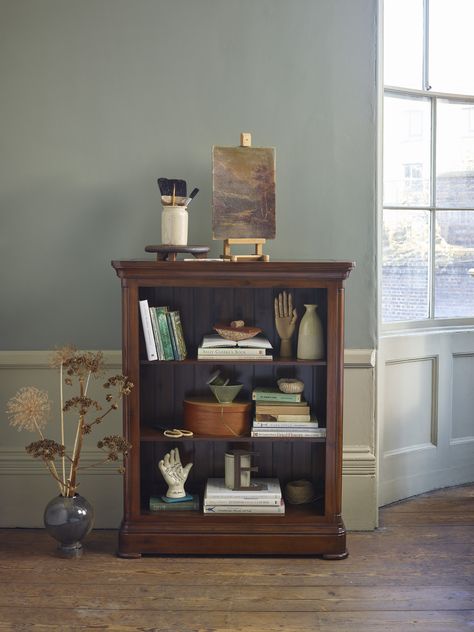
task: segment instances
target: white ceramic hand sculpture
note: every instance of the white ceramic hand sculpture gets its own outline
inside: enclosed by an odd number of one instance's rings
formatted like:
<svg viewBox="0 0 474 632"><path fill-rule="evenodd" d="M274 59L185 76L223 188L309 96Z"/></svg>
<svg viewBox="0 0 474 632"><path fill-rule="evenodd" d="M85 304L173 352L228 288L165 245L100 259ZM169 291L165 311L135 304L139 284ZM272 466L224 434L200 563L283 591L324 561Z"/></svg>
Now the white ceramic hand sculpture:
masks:
<svg viewBox="0 0 474 632"><path fill-rule="evenodd" d="M168 453L164 457L158 464L160 470L165 480L169 487L167 492L166 497L174 499L186 497L186 493L184 489L184 484L188 476L190 470L193 464L189 463L183 468L180 458L178 448L174 448Z"/></svg>

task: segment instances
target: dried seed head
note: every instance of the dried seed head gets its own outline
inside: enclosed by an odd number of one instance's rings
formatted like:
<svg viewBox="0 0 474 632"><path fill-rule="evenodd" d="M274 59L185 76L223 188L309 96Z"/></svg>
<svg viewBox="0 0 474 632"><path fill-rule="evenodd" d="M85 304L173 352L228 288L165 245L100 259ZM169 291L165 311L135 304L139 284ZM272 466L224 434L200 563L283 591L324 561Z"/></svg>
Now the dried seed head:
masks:
<svg viewBox="0 0 474 632"><path fill-rule="evenodd" d="M45 426L51 409L51 403L47 393L35 387L22 387L7 403L7 407L6 411L9 418L11 426L16 427L20 430L24 429L30 431L42 430Z"/></svg>

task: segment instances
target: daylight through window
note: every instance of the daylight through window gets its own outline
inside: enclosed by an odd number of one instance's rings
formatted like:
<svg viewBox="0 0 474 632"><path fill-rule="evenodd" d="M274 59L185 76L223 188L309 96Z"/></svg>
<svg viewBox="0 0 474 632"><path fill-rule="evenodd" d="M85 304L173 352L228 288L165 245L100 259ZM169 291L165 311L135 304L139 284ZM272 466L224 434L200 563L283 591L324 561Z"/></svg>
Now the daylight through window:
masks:
<svg viewBox="0 0 474 632"><path fill-rule="evenodd" d="M474 58L474 38L470 32L474 19L474 0L384 0L384 115L382 293L382 322L387 323L433 319L474 318L474 74L471 69Z"/></svg>

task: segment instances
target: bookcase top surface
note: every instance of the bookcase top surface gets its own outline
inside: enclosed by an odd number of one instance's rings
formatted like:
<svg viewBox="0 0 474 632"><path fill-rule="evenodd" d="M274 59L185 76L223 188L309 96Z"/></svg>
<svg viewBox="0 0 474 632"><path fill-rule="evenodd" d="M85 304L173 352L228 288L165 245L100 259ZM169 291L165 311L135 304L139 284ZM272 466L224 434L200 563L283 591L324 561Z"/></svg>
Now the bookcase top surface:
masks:
<svg viewBox="0 0 474 632"><path fill-rule="evenodd" d="M247 278L272 277L290 280L297 278L329 279L342 281L348 277L355 264L351 261L322 260L318 261L303 260L277 261L264 262L258 261L243 261L235 262L215 260L206 260L178 261L173 262L137 259L130 260L114 260L110 262L120 278L139 279L152 279L186 277L190 279L206 276L220 279Z"/></svg>

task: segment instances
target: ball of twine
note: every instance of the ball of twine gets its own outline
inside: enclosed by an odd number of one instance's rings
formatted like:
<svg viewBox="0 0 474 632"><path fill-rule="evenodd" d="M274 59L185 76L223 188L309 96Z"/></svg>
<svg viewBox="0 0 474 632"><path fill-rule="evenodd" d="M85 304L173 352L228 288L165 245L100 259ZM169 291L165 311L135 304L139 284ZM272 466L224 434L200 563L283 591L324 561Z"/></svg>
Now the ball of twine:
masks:
<svg viewBox="0 0 474 632"><path fill-rule="evenodd" d="M312 502L315 498L315 493L314 488L311 482L307 480L298 480L287 483L284 492L286 501L290 504L302 504Z"/></svg>

